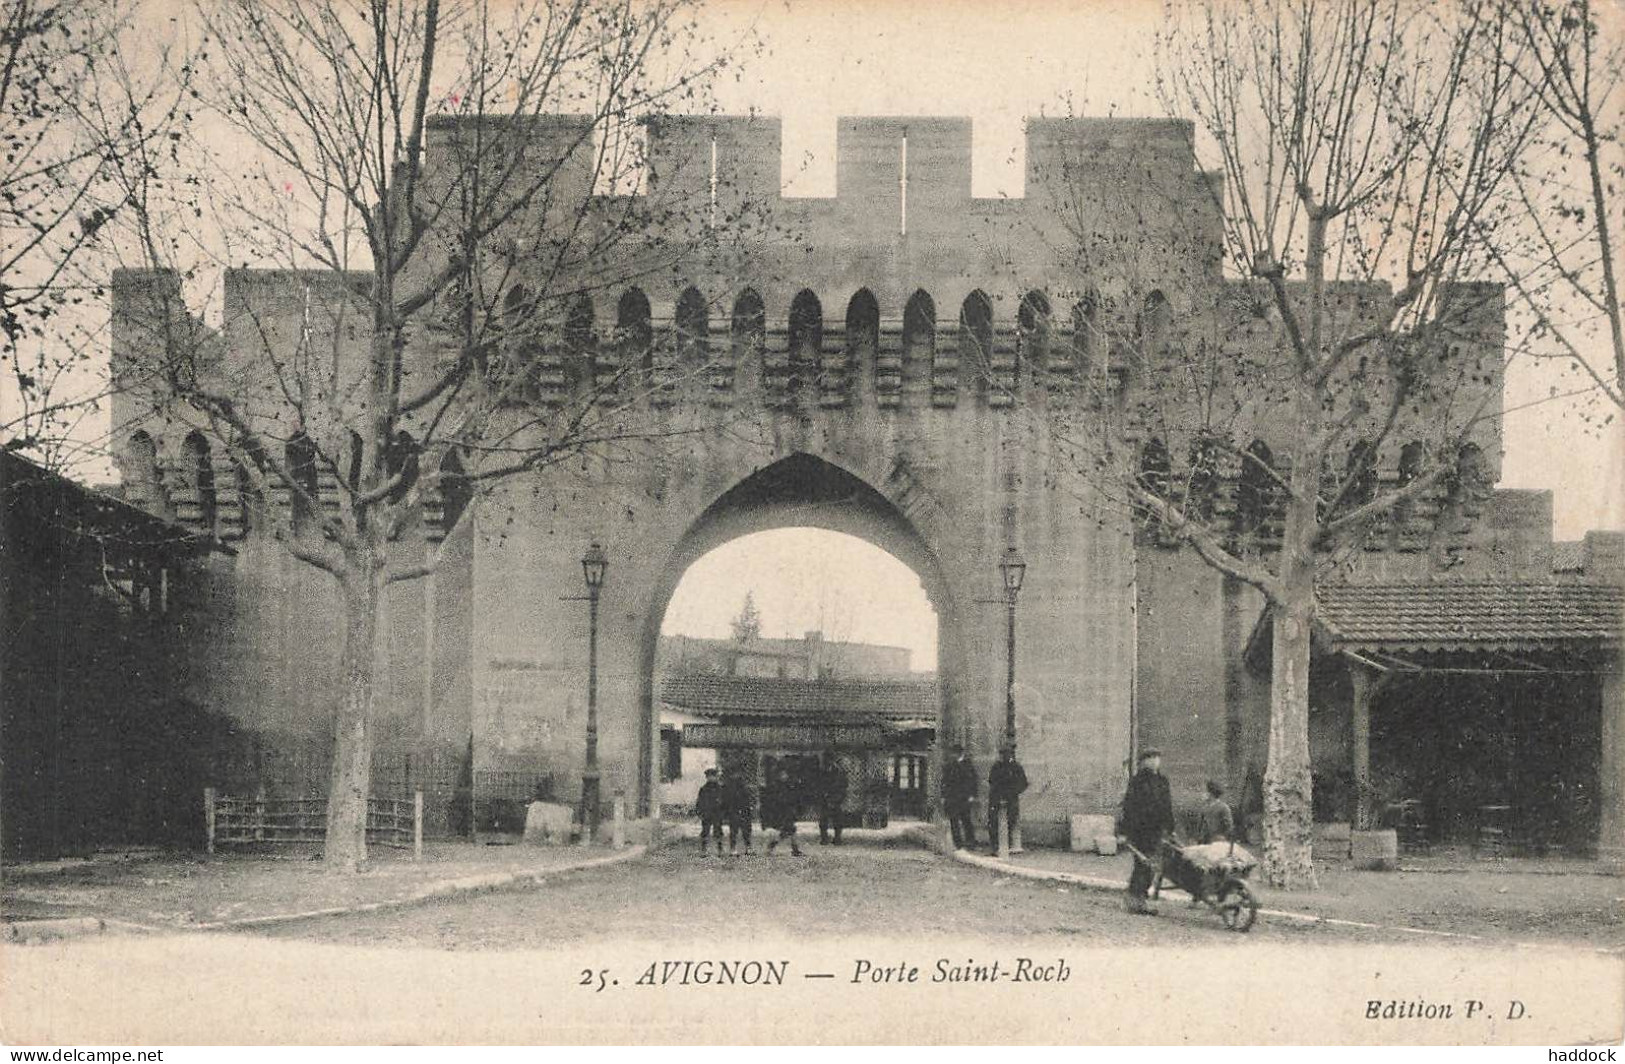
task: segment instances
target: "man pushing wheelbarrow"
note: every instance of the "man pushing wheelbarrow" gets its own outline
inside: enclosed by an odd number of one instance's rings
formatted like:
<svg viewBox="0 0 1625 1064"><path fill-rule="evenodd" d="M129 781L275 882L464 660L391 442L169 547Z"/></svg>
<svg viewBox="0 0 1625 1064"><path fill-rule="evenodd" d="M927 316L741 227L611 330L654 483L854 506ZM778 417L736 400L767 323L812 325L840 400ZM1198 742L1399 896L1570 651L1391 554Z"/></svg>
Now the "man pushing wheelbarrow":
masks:
<svg viewBox="0 0 1625 1064"><path fill-rule="evenodd" d="M1147 895L1157 877L1157 869L1153 862L1164 836L1173 834L1175 826L1169 783L1160 771L1161 751L1149 746L1140 753L1138 771L1131 777L1123 801L1117 828L1118 835L1125 838L1134 856L1134 865L1127 888L1126 906L1130 913L1156 916L1156 909L1147 901Z"/></svg>
<svg viewBox="0 0 1625 1064"><path fill-rule="evenodd" d="M1119 828L1135 860L1126 898L1129 912L1155 916L1156 910L1147 899L1147 893L1160 897L1161 883L1166 878L1189 894L1194 905L1204 903L1219 913L1227 929L1248 931L1256 920L1258 903L1244 879L1257 864L1254 858L1227 838L1228 825L1221 831L1208 828L1208 809L1204 809L1204 844L1181 847L1174 835L1174 821L1169 783L1160 771L1160 752L1152 747L1141 753L1141 768L1130 781L1124 800ZM1210 802L1222 806L1222 789L1209 783Z"/></svg>

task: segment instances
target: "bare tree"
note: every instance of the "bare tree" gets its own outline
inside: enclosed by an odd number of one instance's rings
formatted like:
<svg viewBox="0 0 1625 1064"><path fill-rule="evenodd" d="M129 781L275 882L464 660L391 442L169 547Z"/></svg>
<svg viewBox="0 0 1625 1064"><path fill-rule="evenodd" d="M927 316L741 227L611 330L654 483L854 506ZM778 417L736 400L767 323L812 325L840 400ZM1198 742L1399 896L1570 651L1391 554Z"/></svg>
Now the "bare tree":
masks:
<svg viewBox="0 0 1625 1064"><path fill-rule="evenodd" d="M105 239L131 207L131 189L155 175L132 169L137 155L161 165L173 162L173 148L185 123L192 71L174 45L144 46L144 56L129 58L133 4L111 0L6 0L0 16L0 247L0 355L6 378L0 385L0 438L7 449L27 451L53 467L70 460L79 422L105 395L107 381L97 369L104 339L98 329L108 257Z"/></svg>
<svg viewBox="0 0 1625 1064"><path fill-rule="evenodd" d="M1599 13L1589 0L1503 4L1501 11L1526 56L1515 72L1534 93L1546 121L1531 146L1535 150L1513 170L1514 187L1523 212L1520 224L1500 230L1494 247L1510 288L1531 318L1537 356L1563 360L1587 378L1612 408L1602 418L1608 425L1625 405L1625 335L1617 257L1625 168L1620 84L1625 75L1625 25L1617 8Z"/></svg>
<svg viewBox="0 0 1625 1064"><path fill-rule="evenodd" d="M153 331L114 368L116 374L162 364L154 409L195 423L231 456L251 496L292 500L263 512L290 554L337 581L343 624L326 846L329 867L354 870L365 857L380 607L386 586L432 572L439 558L398 549L424 503L462 501L493 484L580 458L623 458L645 440L715 422L719 409L684 423L644 415L683 389L712 387L705 339L682 316L671 342L651 334L646 301L609 330L593 318L591 297L710 254L732 255L716 234L748 232L742 206L725 218L690 218L684 200L624 194L644 163L638 124L706 107L705 84L729 63L731 51L697 34L690 0L576 0L523 3L308 0L271 5L235 0L201 12L217 56L210 102L229 131L214 162L219 178L182 203L141 200L143 261L168 265L191 217L219 219L231 259L286 266L270 297L227 309L221 334L206 328L179 304L180 278L162 274L142 315Z"/></svg>
<svg viewBox="0 0 1625 1064"><path fill-rule="evenodd" d="M1101 497L1134 513L1141 538L1190 547L1208 566L1261 592L1271 621L1271 688L1264 792L1265 868L1273 886L1313 886L1308 680L1317 584L1347 571L1362 544L1424 498L1471 498L1488 488L1478 448L1495 438L1486 423L1500 413L1502 293L1470 280L1487 264L1482 234L1505 204L1504 176L1529 136L1528 91L1509 69L1520 43L1484 4L1437 11L1394 0L1218 0L1194 8L1173 5L1159 47L1159 89L1169 114L1192 119L1190 153L1213 160L1217 173L1170 175L1131 157L1116 166L1093 157L1060 182L1058 251L1077 280L1071 322L1053 311L1073 340L1073 400L1051 403L1063 445ZM1047 327L1050 307L1023 307L1023 332ZM1101 223L1113 216L1139 220L1132 228ZM1379 477L1379 458L1399 472Z"/></svg>

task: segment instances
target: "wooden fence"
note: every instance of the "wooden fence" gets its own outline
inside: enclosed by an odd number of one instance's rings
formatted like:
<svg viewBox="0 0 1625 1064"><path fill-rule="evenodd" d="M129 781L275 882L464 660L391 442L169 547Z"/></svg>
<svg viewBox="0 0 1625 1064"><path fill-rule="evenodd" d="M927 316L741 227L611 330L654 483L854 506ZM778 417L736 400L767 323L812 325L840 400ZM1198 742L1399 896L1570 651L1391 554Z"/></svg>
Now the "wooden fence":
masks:
<svg viewBox="0 0 1625 1064"><path fill-rule="evenodd" d="M205 788L204 797L207 849L212 855L218 846L249 845L322 844L325 840L327 804L326 798L267 798L262 793L250 798L217 796L213 788ZM423 792L415 791L411 799L368 797L366 832L368 843L413 850L415 859L421 859L423 831Z"/></svg>

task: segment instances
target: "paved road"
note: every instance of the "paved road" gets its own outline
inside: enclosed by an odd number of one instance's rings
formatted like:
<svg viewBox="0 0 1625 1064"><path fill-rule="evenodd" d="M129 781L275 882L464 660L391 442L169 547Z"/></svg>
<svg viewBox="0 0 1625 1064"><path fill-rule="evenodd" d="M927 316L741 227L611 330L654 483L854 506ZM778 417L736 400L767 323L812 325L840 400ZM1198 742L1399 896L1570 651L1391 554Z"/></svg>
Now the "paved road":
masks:
<svg viewBox="0 0 1625 1064"><path fill-rule="evenodd" d="M1247 936L1225 932L1212 913L1171 906L1156 920L1128 916L1115 896L1001 876L899 845L814 846L806 858L701 859L691 850L664 850L640 862L562 876L534 890L478 896L395 912L315 920L267 932L105 937L8 950L0 969L0 1039L13 1044L658 1041L662 1042L817 1041L1286 1041L1593 1041L1613 1037L1624 968L1617 957L1543 950L1499 950L1439 943L1397 946L1381 933L1265 921ZM1454 1000L1464 994L1524 1001L1531 1019L1386 1025L1364 1019L1371 999Z"/></svg>
<svg viewBox="0 0 1625 1064"><path fill-rule="evenodd" d="M1156 920L1127 914L1118 895L1010 877L952 862L898 839L854 839L839 847L817 845L816 836L801 860L786 854L700 858L696 846L667 847L641 861L559 878L539 890L466 897L424 907L292 924L264 934L327 942L469 950L520 949L608 939L749 941L764 935L820 940L879 934L898 936L947 935L984 939L1057 935L1092 945L1208 944L1234 937L1211 910L1167 903ZM1372 933L1260 920L1249 939L1321 942L1382 939Z"/></svg>

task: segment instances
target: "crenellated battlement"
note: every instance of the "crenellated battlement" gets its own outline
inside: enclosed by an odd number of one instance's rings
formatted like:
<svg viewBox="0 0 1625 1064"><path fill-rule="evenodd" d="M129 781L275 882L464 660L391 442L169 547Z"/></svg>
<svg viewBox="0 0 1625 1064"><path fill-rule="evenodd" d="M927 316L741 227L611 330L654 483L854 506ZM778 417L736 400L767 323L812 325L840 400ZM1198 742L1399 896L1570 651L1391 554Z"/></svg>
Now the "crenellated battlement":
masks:
<svg viewBox="0 0 1625 1064"><path fill-rule="evenodd" d="M650 194L688 195L703 201L711 195L713 174L717 176L717 194L724 204L730 204L746 198L758 203L778 198L782 163L782 133L779 119L747 116L664 116L646 123L648 175L646 187Z"/></svg>
<svg viewBox="0 0 1625 1064"><path fill-rule="evenodd" d="M472 283L487 382L530 408L563 410L593 394L622 394L628 416L660 425L711 407L720 417L757 419L781 436L816 430L839 439L870 431L978 448L1015 426L1093 409L1106 412L1135 452L1156 442L1177 474L1189 448L1194 417L1150 418L1160 383L1206 351L1231 370L1236 429L1274 447L1272 414L1254 381L1278 340L1279 322L1220 274L1216 206L1192 153L1190 122L1155 119L1034 118L1027 123L1027 196L985 201L972 196L973 123L967 118L918 116L848 117L836 123L837 185L833 198L798 198L781 194L782 128L776 117L662 116L647 123L647 196L671 196L676 210L650 211L650 246L689 249L667 265L644 266L635 237L586 277L547 278L529 267L526 241L499 233ZM363 359L365 274L343 278L286 270L227 270L219 348L247 386L259 366L287 364L301 344ZM426 182L442 181L459 151L492 161L521 151L561 186L591 197L594 125L587 117L563 115L526 119L441 117L431 122ZM235 476L219 456L187 453L185 418L151 432L154 456L131 462L161 508L189 521L209 521L189 499L212 480L224 537L252 523L252 508L234 497ZM1463 285L1461 345L1468 379L1499 401L1502 300L1494 286ZM123 272L114 278L117 345L151 342L133 321L179 291L172 276ZM1375 539L1401 553L1435 542L1439 521L1462 523L1475 503L1427 496ZM430 374L454 357L455 332L434 327L463 289L448 289L412 323L405 372ZM1068 233L1045 227L1056 209L1045 189L1086 190L1089 234L1105 251L1067 259ZM1391 293L1384 285L1340 283L1330 287L1328 306L1341 325L1378 320ZM770 202L771 225L720 252L692 226L722 231L745 199ZM1404 476L1405 426L1372 468L1379 482ZM1239 508L1239 470L1216 469L1215 515ZM1501 460L1497 421L1473 437L1493 485ZM261 416L280 421L278 389L263 387ZM323 481L319 494L333 506L340 485ZM540 216L520 223L530 233L546 227ZM271 498L260 505L281 510L292 500Z"/></svg>
<svg viewBox="0 0 1625 1064"><path fill-rule="evenodd" d="M835 157L836 189L833 200L862 209L888 211L905 200L921 216L936 207L972 202L971 176L976 134L971 118L940 116L846 116L836 119ZM781 196L782 175L794 172L795 164L785 165L781 119L756 115L665 115L645 121L647 176L643 194L708 195L714 184L722 194L772 200L806 198ZM1027 192L1011 200L1033 199L1035 191L1089 172L1131 165L1177 179L1197 176L1193 146L1194 128L1190 121L1140 118L1033 118L1027 119L1025 136ZM539 166L566 159L563 174L591 174L595 126L589 115L512 116L441 116L429 120L429 157L503 139L521 139Z"/></svg>

